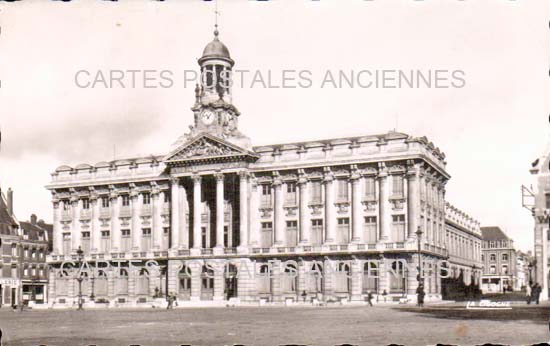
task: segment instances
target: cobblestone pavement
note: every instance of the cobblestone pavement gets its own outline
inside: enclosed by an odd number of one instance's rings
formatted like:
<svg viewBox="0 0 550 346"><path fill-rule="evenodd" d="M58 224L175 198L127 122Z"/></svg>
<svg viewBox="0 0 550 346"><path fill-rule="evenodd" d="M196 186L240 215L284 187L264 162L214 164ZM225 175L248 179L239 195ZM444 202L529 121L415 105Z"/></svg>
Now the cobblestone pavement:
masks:
<svg viewBox="0 0 550 346"><path fill-rule="evenodd" d="M550 305L535 307L520 307L519 309L534 309L529 313L520 315L523 319L515 320L510 311L497 311L491 316L481 315L477 316L472 312L467 316L453 315L452 310L458 311L456 305L448 308L440 306L424 309L426 313L414 308L407 311L401 308L385 307L270 307L185 309L165 310L161 309L139 310L89 310L85 311L63 310L51 310L15 312L8 309L0 309L0 327L3 332L3 345L87 345L94 344L101 346L138 344L143 345L230 345L237 344L265 346L287 344L332 345L347 343L359 345L385 345L392 343L407 345L424 345L440 343L471 345L489 342L515 345L536 343L550 340L550 336L547 322Z"/></svg>

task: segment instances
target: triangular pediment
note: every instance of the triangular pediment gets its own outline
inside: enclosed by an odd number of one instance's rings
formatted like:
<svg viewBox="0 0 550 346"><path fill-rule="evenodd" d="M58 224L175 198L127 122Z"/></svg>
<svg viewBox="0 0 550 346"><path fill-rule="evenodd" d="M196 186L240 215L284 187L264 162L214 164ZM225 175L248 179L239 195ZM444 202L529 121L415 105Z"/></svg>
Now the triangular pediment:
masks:
<svg viewBox="0 0 550 346"><path fill-rule="evenodd" d="M222 139L211 135L207 133L202 133L184 143L165 157L164 160L168 165L179 165L189 163L210 162L245 161L254 161L259 158L256 154Z"/></svg>

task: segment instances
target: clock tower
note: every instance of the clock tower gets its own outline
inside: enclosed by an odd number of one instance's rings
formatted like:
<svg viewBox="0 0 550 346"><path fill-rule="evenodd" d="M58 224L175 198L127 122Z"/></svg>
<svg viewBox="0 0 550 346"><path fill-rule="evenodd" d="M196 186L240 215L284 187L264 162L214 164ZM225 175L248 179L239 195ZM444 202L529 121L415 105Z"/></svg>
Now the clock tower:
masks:
<svg viewBox="0 0 550 346"><path fill-rule="evenodd" d="M243 148L250 149L251 147L250 139L242 134L238 129L238 118L240 114L238 110L232 103L232 69L234 65L234 61L231 57L228 48L218 39L219 33L216 26L214 33L214 39L204 48L202 56L198 61L201 71L201 78L200 82L195 89L195 103L191 109L194 114L194 125L190 127L192 132L187 137L192 137L205 132L233 143Z"/></svg>

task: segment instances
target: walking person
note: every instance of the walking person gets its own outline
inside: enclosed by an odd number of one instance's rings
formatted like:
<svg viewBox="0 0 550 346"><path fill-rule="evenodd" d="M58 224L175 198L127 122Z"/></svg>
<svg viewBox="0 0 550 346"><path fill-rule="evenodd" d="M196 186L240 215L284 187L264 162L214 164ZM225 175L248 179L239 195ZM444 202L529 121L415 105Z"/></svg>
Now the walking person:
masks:
<svg viewBox="0 0 550 346"><path fill-rule="evenodd" d="M425 294L424 288L422 283L420 283L416 291L417 295L417 304L419 307L423 307L424 302L424 298Z"/></svg>
<svg viewBox="0 0 550 346"><path fill-rule="evenodd" d="M526 285L526 300L527 304L530 304L531 300L532 290L531 286L529 285L530 284Z"/></svg>
<svg viewBox="0 0 550 346"><path fill-rule="evenodd" d="M173 309L173 297L171 293L169 293L167 297L168 304L167 306L167 310L172 309Z"/></svg>
<svg viewBox="0 0 550 346"><path fill-rule="evenodd" d="M534 298L537 305L539 305L539 302L541 291L542 290L540 285L537 283L536 283L532 290L533 298Z"/></svg>
<svg viewBox="0 0 550 346"><path fill-rule="evenodd" d="M373 306L372 302L373 296L371 291L370 290L368 292L367 299L369 306L373 307L371 306Z"/></svg>

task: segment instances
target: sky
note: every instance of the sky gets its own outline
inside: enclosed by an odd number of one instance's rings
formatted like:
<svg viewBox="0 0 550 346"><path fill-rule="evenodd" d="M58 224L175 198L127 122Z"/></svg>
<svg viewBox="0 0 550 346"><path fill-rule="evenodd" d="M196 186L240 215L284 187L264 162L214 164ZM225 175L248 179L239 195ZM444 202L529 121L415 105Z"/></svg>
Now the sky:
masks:
<svg viewBox="0 0 550 346"><path fill-rule="evenodd" d="M549 66L550 58L549 2L493 0L482 1L342 0L276 0L270 1L218 0L220 40L226 44L238 70L250 71L233 90L233 101L240 111L239 128L257 145L381 133L396 130L415 136L426 136L446 154L450 179L446 187L446 200L487 226L498 225L514 239L517 249L532 250L533 222L529 212L521 206L521 185L531 185L530 165L543 151L550 140ZM196 0L180 1L121 0L117 2L93 0L77 0L70 2L26 0L12 3L0 2L0 126L2 133L0 156L0 188L14 188L14 209L19 220L27 220L32 212L47 221L52 221L51 194L43 187L50 182L50 174L61 164L75 165L150 154L166 154L179 136L187 132L193 120L194 82L185 81L198 67L197 60L213 35L215 3ZM464 86L460 88L363 87L357 82L339 86L321 84L327 72L353 74L367 70L433 71L437 70L464 71ZM282 88L283 71L309 71L310 87ZM112 71L123 71L123 88L116 80L110 88L100 81L91 86L98 74L108 77ZM252 82L254 72L271 79L271 86ZM161 78L160 71L168 71L171 83ZM137 70L137 82L131 83L131 70Z"/></svg>

